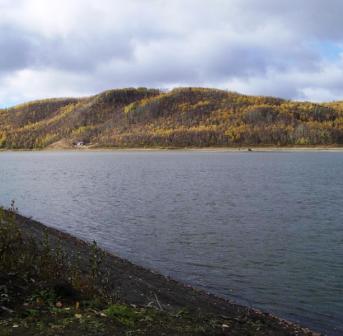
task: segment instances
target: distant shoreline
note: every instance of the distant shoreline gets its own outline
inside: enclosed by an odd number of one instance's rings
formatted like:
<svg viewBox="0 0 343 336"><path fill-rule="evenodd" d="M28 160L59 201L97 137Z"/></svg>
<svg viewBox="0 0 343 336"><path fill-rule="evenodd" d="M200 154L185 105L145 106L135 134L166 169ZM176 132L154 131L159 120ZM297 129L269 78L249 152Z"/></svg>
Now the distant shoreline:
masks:
<svg viewBox="0 0 343 336"><path fill-rule="evenodd" d="M256 147L252 146L236 147L131 147L91 147L86 146L82 147L70 147L62 148L64 147L36 149L0 149L0 152L145 152L174 151L179 152L183 151L190 152L208 152L212 153L239 152L343 152L343 146L318 146L296 147L292 146L288 147L266 146L260 146Z"/></svg>

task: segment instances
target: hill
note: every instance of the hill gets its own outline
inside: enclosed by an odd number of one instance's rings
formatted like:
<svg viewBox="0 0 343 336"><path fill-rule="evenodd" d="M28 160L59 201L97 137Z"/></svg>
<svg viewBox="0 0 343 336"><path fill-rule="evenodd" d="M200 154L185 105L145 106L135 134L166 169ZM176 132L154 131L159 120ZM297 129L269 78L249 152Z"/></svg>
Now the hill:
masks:
<svg viewBox="0 0 343 336"><path fill-rule="evenodd" d="M245 146L268 145L273 146L314 145L343 145L343 102L318 104L307 102L297 102L270 97L241 95L237 93L214 89L200 88L177 88L165 93L156 89L136 88L108 90L95 96L83 98L64 98L35 101L9 108L0 110L0 149L31 149L62 146L71 147L78 143L96 147L172 147Z"/></svg>

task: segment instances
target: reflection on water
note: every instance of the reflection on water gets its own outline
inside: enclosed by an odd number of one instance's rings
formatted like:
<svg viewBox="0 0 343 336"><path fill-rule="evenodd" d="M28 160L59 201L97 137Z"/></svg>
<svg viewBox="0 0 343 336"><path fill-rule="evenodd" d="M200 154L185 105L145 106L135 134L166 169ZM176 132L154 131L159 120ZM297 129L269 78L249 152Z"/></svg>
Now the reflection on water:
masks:
<svg viewBox="0 0 343 336"><path fill-rule="evenodd" d="M334 335L342 335L343 328L343 153L222 153L190 152L109 152L77 153L73 152L39 153L0 153L0 203L7 206L13 198L21 212L45 223L90 240L95 239L105 248L133 261L209 291L280 315Z"/></svg>

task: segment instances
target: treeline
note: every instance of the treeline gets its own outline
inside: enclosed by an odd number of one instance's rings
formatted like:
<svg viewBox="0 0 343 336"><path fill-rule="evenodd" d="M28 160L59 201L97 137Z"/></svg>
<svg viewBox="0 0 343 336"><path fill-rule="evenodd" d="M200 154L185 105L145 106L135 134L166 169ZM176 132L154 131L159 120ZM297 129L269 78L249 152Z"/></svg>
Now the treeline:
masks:
<svg viewBox="0 0 343 336"><path fill-rule="evenodd" d="M180 88L167 92L144 88L112 90L91 97L78 99L72 98L43 100L20 105L7 109L0 110L0 147L8 149L25 149L44 148L61 142L70 147L77 143L93 146L104 147L150 147L155 146L170 147L243 146L266 145L280 146L309 145L343 145L343 102L317 104L306 102L296 102L270 97L248 96L222 90L199 88Z"/></svg>

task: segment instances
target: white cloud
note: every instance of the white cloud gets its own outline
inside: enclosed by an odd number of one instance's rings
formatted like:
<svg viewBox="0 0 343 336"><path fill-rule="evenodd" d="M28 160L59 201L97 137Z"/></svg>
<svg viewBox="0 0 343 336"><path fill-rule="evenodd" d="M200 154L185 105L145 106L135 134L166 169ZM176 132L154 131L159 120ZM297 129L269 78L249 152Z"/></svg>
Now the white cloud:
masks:
<svg viewBox="0 0 343 336"><path fill-rule="evenodd" d="M343 46L343 22L340 15L343 10L343 2L336 0L287 0L172 0L50 0L0 0L0 105L48 96L79 95L93 93L113 87L136 86L164 87L182 85L203 85L230 89L250 94L274 95L288 98L312 100L343 99L343 62L340 56L332 57L337 51L329 46Z"/></svg>

